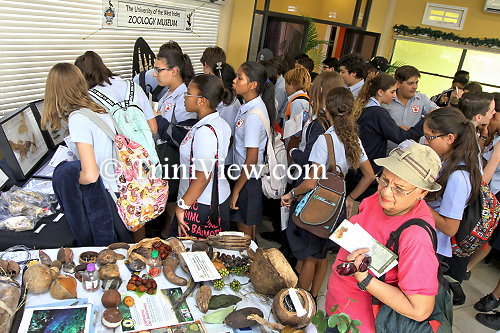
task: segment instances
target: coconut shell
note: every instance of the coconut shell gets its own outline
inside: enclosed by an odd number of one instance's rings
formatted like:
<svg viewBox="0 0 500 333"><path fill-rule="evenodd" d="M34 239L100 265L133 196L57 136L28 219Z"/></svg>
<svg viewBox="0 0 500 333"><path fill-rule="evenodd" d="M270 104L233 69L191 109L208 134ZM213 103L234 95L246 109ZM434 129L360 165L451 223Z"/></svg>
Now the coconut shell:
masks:
<svg viewBox="0 0 500 333"><path fill-rule="evenodd" d="M45 292L48 290L53 279L52 274L50 268L46 266L41 264L37 264L28 268L25 272L23 278L26 285L27 290L31 293L37 294Z"/></svg>
<svg viewBox="0 0 500 333"><path fill-rule="evenodd" d="M120 277L120 274L118 265L114 264L108 264L99 268L99 276L101 280L111 279Z"/></svg>
<svg viewBox="0 0 500 333"><path fill-rule="evenodd" d="M105 292L104 293L101 298L101 302L105 308L114 308L118 306L120 304L121 300L121 295L118 291L113 289L110 289Z"/></svg>
<svg viewBox="0 0 500 333"><path fill-rule="evenodd" d="M101 321L103 325L104 326L108 328L117 328L120 324L123 318L123 317L120 311L116 308L112 308L105 310L103 314L102 315Z"/></svg>
<svg viewBox="0 0 500 333"><path fill-rule="evenodd" d="M304 290L299 288L295 289L299 300L301 304L306 311L306 314L302 316L297 316L297 312L293 308L289 308L284 304L292 302L285 302L285 298L289 298L290 289L282 289L274 298L273 301L272 310L278 322L284 325L290 326L298 329L306 327L310 322L310 318L316 314L316 304L311 294Z"/></svg>
<svg viewBox="0 0 500 333"><path fill-rule="evenodd" d="M50 266L51 267L58 267L60 270L62 267L62 262L58 260L53 260Z"/></svg>
<svg viewBox="0 0 500 333"><path fill-rule="evenodd" d="M69 248L60 248L57 255L57 260L58 260L63 264L69 262L73 260L73 251Z"/></svg>
<svg viewBox="0 0 500 333"><path fill-rule="evenodd" d="M62 300L63 299L68 299L77 298L77 294L76 290L77 286L77 280L71 276L67 275L61 275L54 280L50 286L50 294L53 298Z"/></svg>
<svg viewBox="0 0 500 333"><path fill-rule="evenodd" d="M108 249L103 249L105 250L100 251L97 257L97 263L102 266L104 265L116 263L117 259L116 253L112 250Z"/></svg>
<svg viewBox="0 0 500 333"><path fill-rule="evenodd" d="M249 275L256 292L267 295L274 296L282 289L295 287L298 281L297 276L288 262L281 252L277 248L272 248L265 250L258 248L254 255L252 253L252 260Z"/></svg>

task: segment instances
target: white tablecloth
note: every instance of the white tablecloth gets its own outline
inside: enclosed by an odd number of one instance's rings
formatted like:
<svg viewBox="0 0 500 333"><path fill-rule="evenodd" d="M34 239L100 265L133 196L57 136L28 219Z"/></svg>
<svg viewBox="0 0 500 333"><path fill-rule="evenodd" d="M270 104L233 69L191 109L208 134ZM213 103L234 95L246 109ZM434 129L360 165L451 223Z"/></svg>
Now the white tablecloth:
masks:
<svg viewBox="0 0 500 333"><path fill-rule="evenodd" d="M241 290L237 293L233 291L227 285L222 291L217 291L212 288L212 294L235 294L243 299L236 305L236 309L252 306L261 309L266 319L272 322L276 321L271 311L272 299L268 297L257 295L251 283L242 286ZM77 292L78 298L86 298L93 304L99 306L99 315L96 323L95 332L113 332L112 329L108 329L102 326L101 321L101 314L106 309L101 305L102 287L97 291L92 293L84 290L81 283L77 283ZM58 302L50 296L49 292L37 295L31 294L27 296L26 306L40 305ZM121 277L123 282L119 290L122 295L127 292L126 285L131 275L130 271L126 267L123 260L119 260L117 263L119 267ZM205 324L206 330L210 333L240 332L225 325ZM186 300L194 320L201 320L204 314L200 312L196 305L194 294ZM93 247L85 247L83 248L73 248L75 263L78 264L78 258L81 253L87 251L94 251L98 252L105 248ZM179 287L167 281L162 273L161 275L155 278L159 289L173 288ZM50 256L52 260L56 259L58 249L43 250ZM234 277L238 279L243 283L248 282L250 278L231 275L231 281ZM187 275L177 266L176 274L187 279ZM311 324L307 327L306 332L316 332L315 327ZM258 326L254 326L252 331L241 331L246 333L251 332L262 332ZM229 254L240 254L236 251L216 250ZM126 250L118 249L116 252L126 256ZM186 247L190 247L190 241L185 242ZM117 328L114 332L121 332L121 328ZM266 328L267 332L272 332L270 329ZM187 287L182 287L183 292ZM148 297L147 294L141 297ZM207 313L212 313L210 309Z"/></svg>

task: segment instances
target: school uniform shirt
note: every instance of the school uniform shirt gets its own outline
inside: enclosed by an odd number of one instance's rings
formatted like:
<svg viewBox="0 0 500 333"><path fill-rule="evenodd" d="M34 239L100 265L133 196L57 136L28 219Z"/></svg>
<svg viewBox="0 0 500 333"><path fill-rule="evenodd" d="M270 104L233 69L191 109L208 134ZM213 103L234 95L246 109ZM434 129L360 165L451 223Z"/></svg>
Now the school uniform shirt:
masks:
<svg viewBox="0 0 500 333"><path fill-rule="evenodd" d="M159 85L157 80L155 76L154 75L154 69L151 69L147 71L146 70L145 77L146 93L152 93L155 88ZM160 92L158 95L158 101L162 97L167 93L168 89L167 87L164 87ZM139 78L140 74L137 74L133 79L134 83L140 84L140 82Z"/></svg>
<svg viewBox="0 0 500 333"><path fill-rule="evenodd" d="M234 134L236 123L236 118L238 114L241 104L236 97L230 105L226 105L222 102L218 105L217 110L222 118L226 121L229 126L231 130L231 136L235 137ZM229 149L229 150L225 160L225 165L229 165L233 163L233 148Z"/></svg>
<svg viewBox="0 0 500 333"><path fill-rule="evenodd" d="M462 221L463 213L466 207L472 189L470 180L470 176L468 172L464 170L456 170L450 175L442 196L439 200L428 202L428 205L435 210L442 216ZM436 228L438 244L437 253L447 257L452 257L452 251L450 237L441 232Z"/></svg>
<svg viewBox="0 0 500 333"><path fill-rule="evenodd" d="M127 82L119 77L109 77L110 83L109 85L106 81L102 84L105 86L98 86L93 87L98 90L107 96L112 97L116 101L120 102L124 101L128 92L127 89ZM137 102L137 104L145 114L147 120L154 118L152 107L150 103L148 98L138 84L135 84L134 96ZM98 101L91 96L95 102L99 103Z"/></svg>
<svg viewBox="0 0 500 333"><path fill-rule="evenodd" d="M326 139L324 135L320 135L317 139L313 146L309 157L309 161L328 167L328 149ZM333 144L336 164L340 167L345 176L350 166L347 161L345 154L344 144L341 142L336 133L332 125L324 134L331 134L333 140ZM360 160L361 164L368 159L367 157L360 139L358 138L359 145L361 146L362 154Z"/></svg>
<svg viewBox="0 0 500 333"><path fill-rule="evenodd" d="M499 163L490 182L490 187L491 191L495 194L499 192L500 190L500 163ZM493 141L486 147L485 148L483 156L484 159L489 162L493 154L495 144L499 142L500 140L500 136L497 134L495 134Z"/></svg>
<svg viewBox="0 0 500 333"><path fill-rule="evenodd" d="M290 107L290 118L288 119L292 119L295 115L301 114L299 113L303 112L302 119L302 127L304 128L305 124L309 118L309 111L310 105L309 101L308 101L304 99L297 99L293 100L294 97L300 94L304 94L305 92L303 90L299 90L288 97L288 102L289 104L291 100L292 101ZM293 136L300 137L302 132L303 131L299 131L299 132L293 135Z"/></svg>
<svg viewBox="0 0 500 333"><path fill-rule="evenodd" d="M96 162L99 169L99 173L106 188L114 192L118 192L118 187L116 181L114 164L112 163L114 146L113 142L97 125L84 115L71 113L68 120L68 124L70 136L67 142L69 149L80 159L76 145L76 143L86 143L93 146ZM115 130L111 116L108 114L95 113L107 124L114 130Z"/></svg>
<svg viewBox="0 0 500 333"><path fill-rule="evenodd" d="M217 151L217 139L219 144L218 169L218 177L219 205L226 201L230 194L230 187L227 179L221 177L225 159L228 151L231 134L231 129L224 119L220 116L218 112L214 112L199 120L186 135L179 148L180 156L180 163L190 174L190 164L191 144L193 144L193 155L194 161L192 161L195 170L209 173L213 171L215 163L215 158ZM212 175L207 186L197 201L202 204L207 205L211 204L213 177ZM190 179L193 175L189 174L181 177L179 184L178 199L182 198L189 187ZM206 124L210 124L214 129L217 134L217 138L213 132Z"/></svg>
<svg viewBox="0 0 500 333"><path fill-rule="evenodd" d="M183 82L173 91L169 94L165 94L158 102L158 110L161 116L169 122L171 121L173 113L175 109L175 117L178 123L190 119L196 119L196 113L190 113L186 111L184 101L184 93L187 92L187 87Z"/></svg>
<svg viewBox="0 0 500 333"><path fill-rule="evenodd" d="M433 102L425 95L418 92L412 97L408 101L405 107L398 98L393 99L390 104L384 104L383 107L386 108L391 116L395 121L398 126L406 126L411 127L415 125L422 117L424 115L433 110L437 108L437 105Z"/></svg>
<svg viewBox="0 0 500 333"><path fill-rule="evenodd" d="M260 110L260 111L269 123L269 118L267 110L262 98L259 96L241 106L237 117L233 145L233 159L235 164L241 167L244 163L246 158L246 152L247 148L259 148L258 155L258 160L257 164L264 164L264 153L267 142L267 134L265 128L257 114L250 113L253 110ZM257 178L255 174L251 174L250 178ZM235 175L239 172L235 171Z"/></svg>
<svg viewBox="0 0 500 333"><path fill-rule="evenodd" d="M360 91L363 86L365 81L363 79L351 86L347 87L350 90L354 97L355 100L359 94Z"/></svg>
<svg viewBox="0 0 500 333"><path fill-rule="evenodd" d="M381 105L374 97L370 97L370 98L365 106L365 108L373 106L381 106Z"/></svg>
<svg viewBox="0 0 500 333"><path fill-rule="evenodd" d="M275 87L275 98L277 102L277 108L276 106L277 114L277 120L279 121L286 118L286 109L288 101L288 99L285 88L285 81L284 76L280 75L277 80Z"/></svg>

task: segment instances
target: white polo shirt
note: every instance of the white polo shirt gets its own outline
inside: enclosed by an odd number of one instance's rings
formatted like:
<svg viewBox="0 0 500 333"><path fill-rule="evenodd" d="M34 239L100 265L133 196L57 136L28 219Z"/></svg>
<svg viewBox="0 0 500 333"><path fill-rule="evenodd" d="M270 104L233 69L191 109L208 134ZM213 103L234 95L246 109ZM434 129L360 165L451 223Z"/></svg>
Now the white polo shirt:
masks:
<svg viewBox="0 0 500 333"><path fill-rule="evenodd" d="M433 110L437 108L437 105L433 102L425 95L421 93L417 92L413 97L408 100L405 106L402 103L397 97L388 104L384 104L383 107L387 110L398 126L405 126L412 127L419 122L422 116Z"/></svg>
<svg viewBox="0 0 500 333"><path fill-rule="evenodd" d="M341 142L336 133L332 125L324 134L331 134L333 140L334 148L335 159L336 163L341 169L341 170L345 176L350 166L347 161L345 154L344 144ZM328 149L326 139L324 135L320 135L314 145L313 145L309 159L309 161L328 167ZM362 150L362 154L360 160L361 163L368 160L368 159L360 139L358 137L358 141L360 145Z"/></svg>
<svg viewBox="0 0 500 333"><path fill-rule="evenodd" d="M218 112L214 112L199 120L186 135L179 148L180 156L180 163L185 169L189 173L191 145L193 142L193 164L196 171L212 172L214 168L217 149L217 139L219 148L219 156L218 160L219 166L218 177L219 203L221 204L226 201L230 194L230 187L227 179L221 177L225 159L228 151L231 134L231 129L224 119L220 116ZM198 199L199 204L211 205L211 200L213 181L212 176L207 186L201 195ZM180 175L178 199L182 198L189 186L189 179L193 175ZM209 123L214 129L217 134L217 138L209 127L203 126Z"/></svg>
<svg viewBox="0 0 500 333"><path fill-rule="evenodd" d="M262 98L259 96L242 105L237 116L233 145L233 156L234 164L241 166L243 165L246 158L246 148L259 148L258 157L258 164L264 164L264 153L267 142L267 133L260 119L256 114L252 114L251 110L259 109L269 123L269 118L267 110Z"/></svg>
<svg viewBox="0 0 500 333"><path fill-rule="evenodd" d="M173 91L169 94L165 94L159 101L158 106L159 104L158 111L163 118L170 122L171 120L173 110L175 109L175 117L178 122L184 121L190 119L196 119L196 113L190 113L186 111L184 101L184 93L187 92L187 87L183 82Z"/></svg>
<svg viewBox="0 0 500 333"><path fill-rule="evenodd" d="M93 87L118 102L124 101L127 93L127 82L119 77L118 76L114 77L109 77L110 83L104 82L104 86L98 86ZM154 116L152 108L148 98L138 84L135 84L135 88L134 97L138 105L144 113L147 120L154 118ZM99 103L98 101L91 96L95 102Z"/></svg>

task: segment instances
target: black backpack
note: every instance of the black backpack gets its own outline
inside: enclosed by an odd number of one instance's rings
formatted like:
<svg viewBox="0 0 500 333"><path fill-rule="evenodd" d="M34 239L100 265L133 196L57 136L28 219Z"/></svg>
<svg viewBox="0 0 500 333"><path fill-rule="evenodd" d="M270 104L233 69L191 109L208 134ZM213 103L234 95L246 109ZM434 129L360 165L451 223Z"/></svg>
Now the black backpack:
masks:
<svg viewBox="0 0 500 333"><path fill-rule="evenodd" d="M143 71L139 73L139 85L147 96L150 96L147 94L151 93L152 97L152 101L157 102L159 102L159 94L166 88L157 84L154 88L150 85L146 84L145 77L147 71Z"/></svg>
<svg viewBox="0 0 500 333"><path fill-rule="evenodd" d="M399 333L403 332L420 333L452 333L453 309L452 297L448 282L444 277L441 268L438 271L438 276L439 286L438 293L435 298L435 303L433 312L426 320L419 322L404 316L398 313L387 305L382 304L376 318L376 333ZM426 230L432 240L435 252L437 248L437 237L434 228L427 222L421 219L411 219L403 224L396 230L391 233L389 239L386 244L387 248L391 249L394 253L398 254L399 246L399 238L403 230L413 225L416 225ZM385 281L385 274L378 279Z"/></svg>

